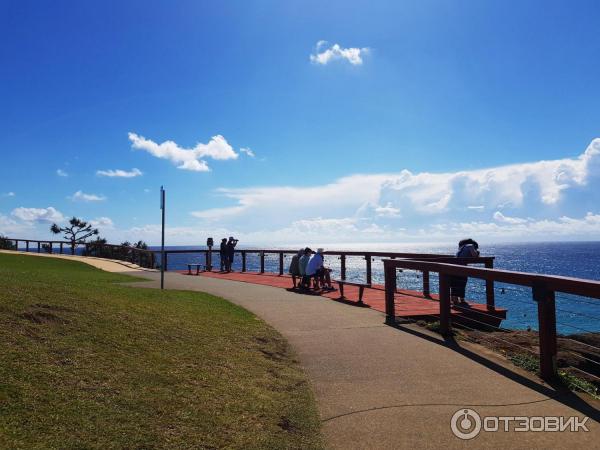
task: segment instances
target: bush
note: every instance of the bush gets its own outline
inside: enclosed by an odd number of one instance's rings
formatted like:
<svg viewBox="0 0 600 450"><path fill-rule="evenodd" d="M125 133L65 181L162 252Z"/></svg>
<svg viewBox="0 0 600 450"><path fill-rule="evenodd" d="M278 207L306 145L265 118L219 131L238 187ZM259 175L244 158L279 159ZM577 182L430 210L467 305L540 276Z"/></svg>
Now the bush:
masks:
<svg viewBox="0 0 600 450"><path fill-rule="evenodd" d="M0 249L9 250L17 250L16 245L13 241L2 235L0 235Z"/></svg>

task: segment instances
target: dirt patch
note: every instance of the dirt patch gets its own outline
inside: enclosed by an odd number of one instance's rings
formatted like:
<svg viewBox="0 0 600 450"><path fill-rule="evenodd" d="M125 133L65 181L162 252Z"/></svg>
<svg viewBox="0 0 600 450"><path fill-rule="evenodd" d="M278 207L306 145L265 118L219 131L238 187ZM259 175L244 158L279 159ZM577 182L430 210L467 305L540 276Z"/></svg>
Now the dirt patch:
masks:
<svg viewBox="0 0 600 450"><path fill-rule="evenodd" d="M33 307L46 310L55 311L60 311L69 312L73 311L73 310L66 307L56 305L52 305L41 303L37 303L39 304L34 304Z"/></svg>
<svg viewBox="0 0 600 450"><path fill-rule="evenodd" d="M33 323L38 324L56 323L65 324L69 321L51 312L40 310L34 310L32 311L27 311L21 314L20 317Z"/></svg>

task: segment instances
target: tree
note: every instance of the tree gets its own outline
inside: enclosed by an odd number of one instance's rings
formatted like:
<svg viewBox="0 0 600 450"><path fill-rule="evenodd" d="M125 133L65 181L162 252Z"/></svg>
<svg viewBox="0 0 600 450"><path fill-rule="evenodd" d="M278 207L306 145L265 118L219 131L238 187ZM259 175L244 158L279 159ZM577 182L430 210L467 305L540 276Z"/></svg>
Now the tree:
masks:
<svg viewBox="0 0 600 450"><path fill-rule="evenodd" d="M10 240L6 237L0 234L0 249L15 250L17 250L16 245Z"/></svg>
<svg viewBox="0 0 600 450"><path fill-rule="evenodd" d="M99 233L98 229L92 227L92 225L73 216L69 221L69 226L60 227L54 223L50 229L52 233L57 234L63 233L63 238L71 242L71 253L74 254L77 244L85 243L86 239L94 235L98 235Z"/></svg>

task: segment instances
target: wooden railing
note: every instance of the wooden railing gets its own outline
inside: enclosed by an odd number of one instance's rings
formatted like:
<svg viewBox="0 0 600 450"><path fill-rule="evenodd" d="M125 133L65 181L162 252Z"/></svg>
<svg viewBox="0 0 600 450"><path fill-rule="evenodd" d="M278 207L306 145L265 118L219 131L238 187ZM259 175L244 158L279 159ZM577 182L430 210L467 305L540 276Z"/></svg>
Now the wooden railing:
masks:
<svg viewBox="0 0 600 450"><path fill-rule="evenodd" d="M9 242L14 243L14 249L19 250L19 244L24 245L24 251L27 252L67 254L74 254L82 247L82 256L92 256L131 262L146 268L154 268L156 259L154 251L119 245L101 244L92 242L75 244L74 247L70 241L42 240L4 238L4 242Z"/></svg>
<svg viewBox="0 0 600 450"><path fill-rule="evenodd" d="M438 273L439 277L439 310L440 330L443 335L450 335L452 326L451 316L450 280L452 276L475 278L485 280L488 287L490 283L498 282L528 287L532 289L533 300L537 303L538 317L540 371L543 378L548 380L556 377L557 373L556 357L557 353L557 340L555 294L559 292L600 299L600 281L510 271L487 268L479 268L447 263L451 261L412 260L408 259L396 260L384 259L386 320L388 324L396 325L395 302L395 295L397 287L397 269L405 269ZM465 262L456 257L454 262Z"/></svg>
<svg viewBox="0 0 600 450"><path fill-rule="evenodd" d="M366 282L372 284L372 264L373 258L392 258L390 259L402 258L411 259L409 258L427 259L454 258L451 255L420 253L380 252L348 251L325 251L324 256L338 256L340 259L340 278L346 279L346 261L348 257L363 257L365 261L365 266ZM278 259L278 273L283 276L285 269L285 263L284 259L285 255L293 255L297 253L297 250L265 249L236 249L235 253L241 256L241 268L242 272L247 272L247 256L251 254L257 254L259 257L259 273L265 273L265 255L277 255ZM218 250L211 250L205 249L193 250L184 249L180 250L166 250L164 263L165 271L168 266L168 255L173 254L200 254L204 255L204 259L207 270L212 270L213 265L213 258L218 258L219 254ZM486 264L486 267L493 267L494 257L482 258L482 263Z"/></svg>

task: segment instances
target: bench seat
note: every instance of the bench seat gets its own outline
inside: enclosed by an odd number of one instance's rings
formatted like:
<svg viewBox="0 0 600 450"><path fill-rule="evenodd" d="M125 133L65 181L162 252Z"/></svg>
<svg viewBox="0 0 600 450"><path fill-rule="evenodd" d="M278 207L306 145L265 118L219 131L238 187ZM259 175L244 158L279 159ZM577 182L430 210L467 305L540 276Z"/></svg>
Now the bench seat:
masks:
<svg viewBox="0 0 600 450"><path fill-rule="evenodd" d="M358 282L348 280L338 279L333 280L339 285L340 291L340 298L345 298L344 293L344 285L355 286L359 288L359 294L358 305L364 305L363 300L362 300L365 288L371 288L371 284Z"/></svg>
<svg viewBox="0 0 600 450"><path fill-rule="evenodd" d="M187 264L188 268L188 275L192 275L192 267L196 266L196 275L199 275L200 269L203 265L201 264Z"/></svg>

